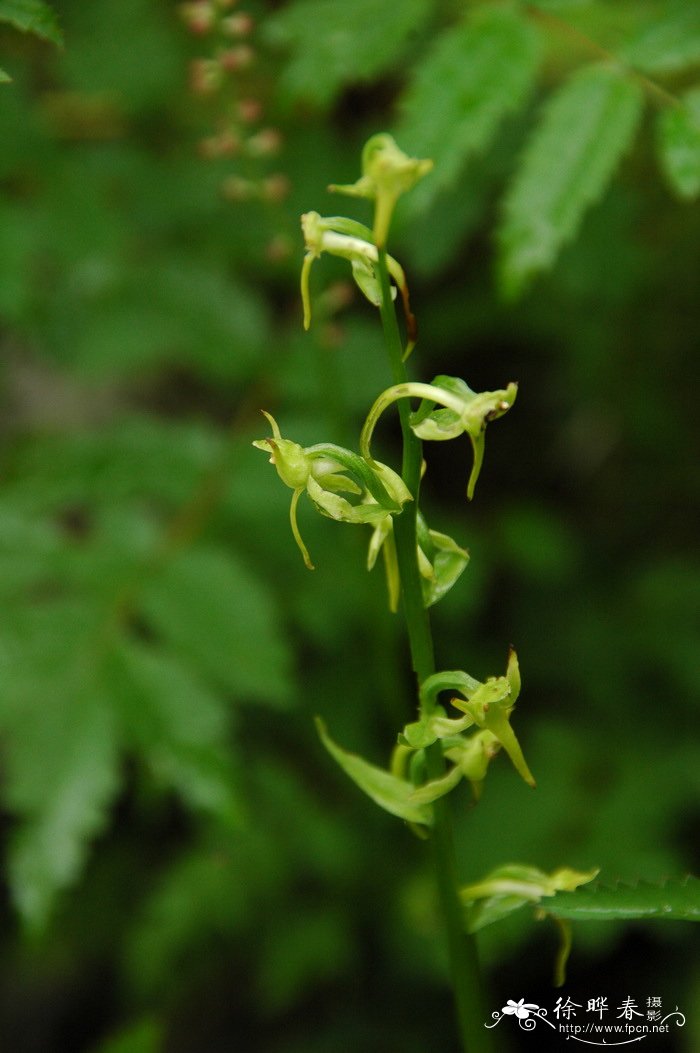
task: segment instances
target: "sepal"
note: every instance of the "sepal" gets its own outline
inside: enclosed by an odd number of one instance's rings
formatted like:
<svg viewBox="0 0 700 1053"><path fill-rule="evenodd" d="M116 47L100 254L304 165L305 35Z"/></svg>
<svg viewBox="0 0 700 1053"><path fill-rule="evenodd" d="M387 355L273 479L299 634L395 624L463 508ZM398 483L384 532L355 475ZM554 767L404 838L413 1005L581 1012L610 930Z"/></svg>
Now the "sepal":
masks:
<svg viewBox="0 0 700 1053"><path fill-rule="evenodd" d="M383 769L371 764L362 758L341 748L330 737L321 718L316 718L316 726L323 745L326 749L355 784L377 804L386 811L410 823L430 827L434 821L431 805L413 800L414 786L411 782Z"/></svg>

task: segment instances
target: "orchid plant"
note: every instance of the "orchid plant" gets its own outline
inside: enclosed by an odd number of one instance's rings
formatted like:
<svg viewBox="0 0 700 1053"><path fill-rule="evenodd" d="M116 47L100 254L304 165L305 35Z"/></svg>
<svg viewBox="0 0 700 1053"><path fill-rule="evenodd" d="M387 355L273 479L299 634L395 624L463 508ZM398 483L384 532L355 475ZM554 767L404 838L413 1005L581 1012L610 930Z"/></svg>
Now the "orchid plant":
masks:
<svg viewBox="0 0 700 1053"><path fill-rule="evenodd" d="M382 769L336 744L321 720L316 721L323 745L355 784L387 812L405 821L416 833L433 840L437 883L448 944L459 1027L464 1050L485 1051L490 1048L473 932L518 907L535 904L559 891L570 891L591 880L598 871L582 873L563 867L550 876L532 867L510 864L463 888L456 877L451 811L446 797L464 780L478 801L491 763L503 751L529 788L536 785L511 722L522 686L517 654L510 649L505 674L480 682L462 670L436 671L428 610L455 585L468 564L468 551L445 533L429 528L420 510L420 486L425 469L422 443L468 437L473 454L466 495L471 501L483 463L486 427L512 409L518 386L512 381L499 390L475 393L462 378L439 375L429 384L408 379L406 361L417 339L404 268L385 248L397 200L431 171L432 161L409 158L388 134L377 134L364 146L361 178L353 185L332 186L330 190L368 199L375 205L372 229L342 215L325 218L312 211L301 217L306 249L301 275L304 328L311 324L310 272L313 262L326 253L349 261L352 277L363 294L379 310L393 384L379 394L368 413L356 453L326 442L304 448L283 436L274 418L265 412L272 434L253 443L268 454L282 481L293 491L290 510L292 533L308 569L314 568L297 523L297 501L305 493L316 510L329 519L371 527L367 564L370 570L383 553L391 611L403 608L416 682L417 715L398 732L388 768ZM398 409L404 439L401 473L375 459L370 448L377 423L393 405ZM569 943L564 923L565 936L556 969L561 979ZM406 336L401 336L394 304L400 294Z"/></svg>

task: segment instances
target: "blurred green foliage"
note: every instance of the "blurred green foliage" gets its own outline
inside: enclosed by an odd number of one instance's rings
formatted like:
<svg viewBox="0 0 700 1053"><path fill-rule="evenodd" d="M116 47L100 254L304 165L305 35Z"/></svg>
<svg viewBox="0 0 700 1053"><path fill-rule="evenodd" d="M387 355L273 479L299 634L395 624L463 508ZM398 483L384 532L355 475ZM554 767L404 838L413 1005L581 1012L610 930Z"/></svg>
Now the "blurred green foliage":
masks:
<svg viewBox="0 0 700 1053"><path fill-rule="evenodd" d="M0 88L0 460L0 708L4 881L0 982L0 1045L15 1052L143 1053L451 1050L453 1039L432 892L422 847L333 771L312 730L319 713L348 747L383 761L395 727L412 718L404 641L386 606L381 573L364 574L366 536L307 515L302 528L319 570L308 574L288 533L288 498L252 447L265 407L297 441L354 444L364 412L388 380L372 309L347 290L343 268L325 260L314 275L315 328L301 334L298 213L320 206L327 182L356 179L359 147L370 132L390 127L411 155L435 157L435 172L402 207L393 251L407 269L421 336L413 367L420 380L442 371L464 376L477 391L520 380L518 406L492 437L474 506L450 483L461 451L434 451L425 487L429 521L472 552L465 577L434 612L440 664L483 677L502 667L507 643L516 644L525 680L516 722L539 788L528 796L506 763L495 764L478 809L458 800L462 878L471 882L502 862L601 869L608 882L678 878L698 865L697 617L700 574L693 514L700 488L696 402L698 333L700 17L684 0L552 0L529 4L312 0L244 5L255 24L222 92L193 93L188 64L216 53L213 38L189 34L177 4L159 0L59 0L51 5L0 1L0 64L13 80ZM690 927L578 925L569 982L583 997L661 994L690 1013L700 978L689 965ZM483 934L495 1007L520 994L551 1004L549 938L515 916ZM242 140L233 152L196 149L225 122ZM63 28L64 50L16 32L33 7L48 42ZM693 1050L697 1020L666 1048ZM260 103L263 116L235 117L242 99ZM265 150L261 131L280 132L282 151ZM385 460L396 463L395 436L385 434Z"/></svg>

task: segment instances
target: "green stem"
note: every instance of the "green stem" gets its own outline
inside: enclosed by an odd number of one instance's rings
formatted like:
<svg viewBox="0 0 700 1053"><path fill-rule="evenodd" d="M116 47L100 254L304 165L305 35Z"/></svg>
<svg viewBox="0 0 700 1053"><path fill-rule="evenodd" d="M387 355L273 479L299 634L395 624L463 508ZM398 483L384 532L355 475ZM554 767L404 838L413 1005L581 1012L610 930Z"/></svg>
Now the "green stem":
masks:
<svg viewBox="0 0 700 1053"><path fill-rule="evenodd" d="M490 1033L484 1027L486 1016L475 942L464 930L461 904L459 898L451 812L447 798L434 802L435 825L432 839L438 891L448 944L450 965L460 1036L464 1053L487 1053L491 1050ZM417 556L416 526L422 459L422 443L410 428L410 408L408 400L402 399L398 404L403 440L402 476L414 498L394 520L394 531L401 584L403 609L408 633L413 668L419 685L435 672L434 650L429 615L424 605ZM391 297L386 252L382 247L379 252L377 269L382 293L380 308L383 331L394 381L397 385L406 382L406 371L402 356L403 348ZM445 765L440 744L436 743L425 751L429 779L436 779L445 773Z"/></svg>

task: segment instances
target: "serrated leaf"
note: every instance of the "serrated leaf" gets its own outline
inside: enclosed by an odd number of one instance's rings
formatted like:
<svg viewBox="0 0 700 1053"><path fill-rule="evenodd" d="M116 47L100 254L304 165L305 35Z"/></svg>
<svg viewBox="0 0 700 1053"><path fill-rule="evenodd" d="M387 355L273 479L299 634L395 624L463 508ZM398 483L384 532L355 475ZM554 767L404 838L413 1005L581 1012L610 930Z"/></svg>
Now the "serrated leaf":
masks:
<svg viewBox="0 0 700 1053"><path fill-rule="evenodd" d="M700 921L700 879L689 876L686 880L669 881L661 885L642 883L632 886L621 884L611 887L598 884L571 892L560 892L543 905L547 912L561 918L573 920L603 920L654 919Z"/></svg>
<svg viewBox="0 0 700 1053"><path fill-rule="evenodd" d="M467 158L488 148L503 117L519 107L534 81L539 50L537 34L532 25L515 11L507 8L492 7L470 14L463 23L443 33L422 62L402 101L402 115L396 131L396 138L418 156L431 158L435 164L434 171L407 198L406 208L413 212L423 211L441 191L454 185Z"/></svg>
<svg viewBox="0 0 700 1053"><path fill-rule="evenodd" d="M92 624L91 612L70 603L54 604L47 611L41 606L22 615L15 611L13 631L3 639L0 660L4 689L0 716L4 730L5 804L24 821L10 843L8 866L11 894L26 922L39 929L47 919L57 894L77 879L83 864L89 841L105 824L108 808L119 782L118 743L112 714L99 687L100 669L97 653L86 652L84 645L85 620Z"/></svg>
<svg viewBox="0 0 700 1053"><path fill-rule="evenodd" d="M627 63L647 73L673 73L700 64L700 6L687 0L676 0L661 16L654 19L619 50L620 57Z"/></svg>
<svg viewBox="0 0 700 1053"><path fill-rule="evenodd" d="M284 97L303 98L322 106L329 105L345 84L356 84L368 80L396 63L410 38L419 33L431 10L430 0L405 0L401 3L379 4L374 0L301 0L268 21L267 30L269 41L291 48L290 62L281 76L280 86Z"/></svg>
<svg viewBox="0 0 700 1053"><path fill-rule="evenodd" d="M182 553L167 564L159 574L144 584L140 597L140 608L157 635L202 674L242 698L275 703L287 701L290 691L291 654L279 623L277 610L271 591L261 579L231 553L200 547Z"/></svg>
<svg viewBox="0 0 700 1053"><path fill-rule="evenodd" d="M409 822L431 826L433 821L431 805L416 804L412 799L415 789L413 784L369 763L362 758L339 747L327 733L324 723L318 717L316 722L319 735L326 749L356 785L384 810Z"/></svg>
<svg viewBox="0 0 700 1053"><path fill-rule="evenodd" d="M126 736L147 759L156 777L173 788L193 807L212 813L224 821L235 825L241 821L241 808L227 747L230 721L224 700L205 686L194 673L162 649L146 646L134 640L125 640L113 654L110 670L111 693L116 697Z"/></svg>
<svg viewBox="0 0 700 1053"><path fill-rule="evenodd" d="M551 99L540 123L532 134L505 201L503 221L499 231L501 281L505 294L516 295L539 272L551 267L561 247L574 236L587 209L603 194L622 156L632 141L641 113L643 100L641 87L612 65L594 65L579 71Z"/></svg>
<svg viewBox="0 0 700 1053"><path fill-rule="evenodd" d="M682 198L690 200L700 195L700 88L696 88L682 97L679 106L668 109L660 116L657 127L657 147L662 167L673 190Z"/></svg>
<svg viewBox="0 0 700 1053"><path fill-rule="evenodd" d="M62 45L63 39L56 14L49 5L40 0L0 0L0 22L9 23L17 29L24 32L29 32L58 45Z"/></svg>

